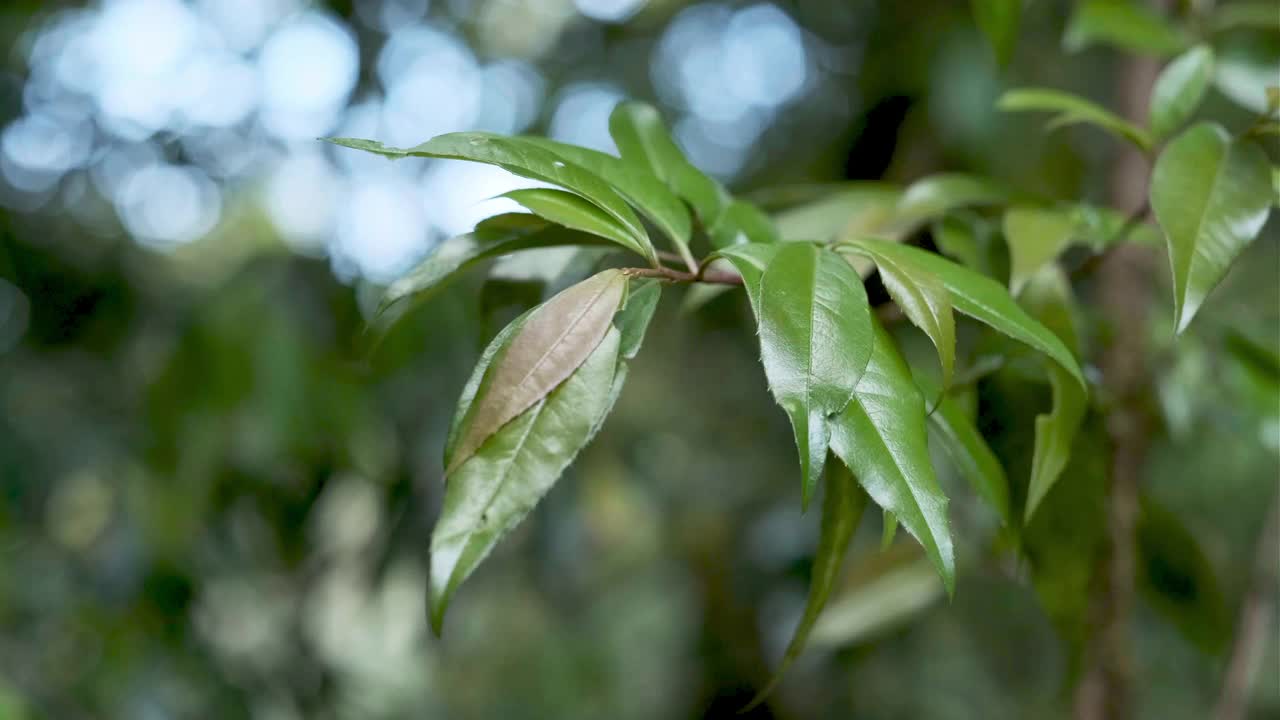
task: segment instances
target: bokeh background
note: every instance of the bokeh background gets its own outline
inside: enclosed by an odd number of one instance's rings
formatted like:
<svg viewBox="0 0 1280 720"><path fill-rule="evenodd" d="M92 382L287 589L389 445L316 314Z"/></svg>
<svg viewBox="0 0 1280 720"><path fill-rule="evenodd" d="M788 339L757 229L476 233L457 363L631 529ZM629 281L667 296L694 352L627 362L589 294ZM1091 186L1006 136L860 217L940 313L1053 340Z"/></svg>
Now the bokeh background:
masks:
<svg viewBox="0 0 1280 720"><path fill-rule="evenodd" d="M424 592L428 539L442 494L440 453L453 404L501 305L520 290L521 264L511 264L506 286L463 281L405 320L374 353L361 339L372 292L482 217L511 208L492 198L523 182L495 169L444 161L389 161L317 143L318 136L347 134L407 146L451 130L534 132L611 151L606 116L623 97L655 102L692 160L739 191L847 179L905 181L939 170L979 171L1054 197L1103 201L1117 145L1085 128L1042 134L1037 119L996 114L993 100L1008 86L1040 83L1112 100L1121 56L1102 47L1067 55L1060 42L1069 2L1029 2L1014 62L998 69L963 3L951 0L688 2L678 0L105 0L93 2L6 0L0 7L0 580L0 718L730 718L766 679L802 609L817 517L800 515L790 430L767 394L744 302L729 295L688 316L669 292L619 405L602 433L544 502L457 596L442 640L426 632ZM960 558L959 592L949 601L907 537L881 552L878 516L863 523L846 579L807 653L756 718L1058 718L1070 713L1070 654L1014 559L999 547L995 518L947 475ZM1215 702L1278 475L1280 404L1274 386L1226 357L1224 335L1280 345L1280 236L1274 218L1186 337L1172 345L1167 282L1157 277L1152 303L1159 429L1145 479L1146 493L1189 531L1212 566L1212 586L1190 589L1214 600L1175 623L1145 600L1134 618L1141 718L1205 718ZM1250 116L1231 103L1280 68L1275 37L1242 31L1209 110L1241 124ZM1252 717L1280 717L1280 672L1272 623L1251 698Z"/></svg>

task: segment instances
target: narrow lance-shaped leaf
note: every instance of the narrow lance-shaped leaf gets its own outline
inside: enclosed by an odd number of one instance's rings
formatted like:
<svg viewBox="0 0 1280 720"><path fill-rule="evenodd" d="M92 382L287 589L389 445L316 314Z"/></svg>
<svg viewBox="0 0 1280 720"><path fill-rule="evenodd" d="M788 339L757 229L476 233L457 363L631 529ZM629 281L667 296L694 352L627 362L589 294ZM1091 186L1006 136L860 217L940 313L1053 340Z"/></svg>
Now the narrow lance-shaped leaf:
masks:
<svg viewBox="0 0 1280 720"><path fill-rule="evenodd" d="M1233 140L1225 129L1213 124L1200 124L1181 134L1168 145L1158 158L1153 172L1150 193L1151 207L1167 238L1174 285L1175 326L1179 333L1185 330L1211 290L1220 282L1230 265L1249 242L1257 236L1266 220L1272 200L1267 156L1256 144Z"/></svg>
<svg viewBox="0 0 1280 720"><path fill-rule="evenodd" d="M1066 370L1054 363L1047 368L1054 402L1051 411L1036 418L1034 451L1024 517L1029 519L1067 466L1075 438L1087 409L1087 397L1073 381ZM1075 353L1079 352L1077 335L1074 325L1071 288L1061 270L1055 267L1045 267L1033 278L1024 296L1024 301L1031 313L1056 334Z"/></svg>
<svg viewBox="0 0 1280 720"><path fill-rule="evenodd" d="M491 217L480 223L472 233L453 237L443 242L422 263L387 287L379 302L378 313L383 313L392 306L409 299L424 299L433 291L442 287L459 273L484 260L523 250L565 246L599 246L607 244L596 237L549 224L542 219L521 213L513 213Z"/></svg>
<svg viewBox="0 0 1280 720"><path fill-rule="evenodd" d="M1050 124L1055 127L1083 122L1095 125L1129 141L1145 151L1152 146L1153 140L1146 131L1091 101L1065 92L1042 88L1024 88L1007 91L998 101L997 107L1005 112L1044 111L1059 113Z"/></svg>
<svg viewBox="0 0 1280 720"><path fill-rule="evenodd" d="M657 110L647 104L635 102L624 102L616 107L610 117L610 131L624 161L645 165L678 195L691 205L706 228L711 228L732 201L728 193L718 182L702 173L687 160L666 129Z"/></svg>
<svg viewBox="0 0 1280 720"><path fill-rule="evenodd" d="M803 481L803 503L806 507L821 475L829 443L828 417L840 412L849 401L871 355L873 342L868 301L859 277L848 263L832 252L807 243L795 243L778 251L760 279L759 320L762 360L772 393L791 419L800 455Z"/></svg>
<svg viewBox="0 0 1280 720"><path fill-rule="evenodd" d="M746 710L756 706L770 694L784 674L802 652L807 640L839 578L848 549L867 504L867 496L848 469L839 462L828 462L825 473L825 488L818 546L814 557L808 597L801 619L795 630L781 662L766 685L759 691Z"/></svg>
<svg viewBox="0 0 1280 720"><path fill-rule="evenodd" d="M441 516L432 534L429 596L432 628L439 634L448 603L458 586L475 570L504 534L511 530L546 493L599 426L613 399L620 336L613 328L566 381L488 439L476 452L447 474L447 487Z"/></svg>
<svg viewBox="0 0 1280 720"><path fill-rule="evenodd" d="M493 376L486 391L469 409L465 426L446 461L448 473L454 471L475 452L487 438L545 396L578 368L608 331L626 287L626 278L618 270L607 270L560 293L531 313L492 368Z"/></svg>
<svg viewBox="0 0 1280 720"><path fill-rule="evenodd" d="M1006 211L1003 220L1004 232L1010 255L1010 289L1016 296L1042 266L1054 261L1073 240L1077 233L1077 224L1069 214L1057 210L1028 207L1014 207Z"/></svg>
<svg viewBox="0 0 1280 720"><path fill-rule="evenodd" d="M847 408L831 421L831 449L849 468L870 496L879 506L888 511L918 540L942 578L949 592L954 591L955 571L953 547L946 517L947 500L938 485L929 456L924 399L888 333L873 319L875 350Z"/></svg>
<svg viewBox="0 0 1280 720"><path fill-rule="evenodd" d="M464 132L441 135L412 148L401 149L388 147L376 141L345 138L328 138L332 143L394 158L427 157L464 160L495 165L518 175L550 183L580 195L595 204L626 228L630 240L624 246L642 255L656 265L655 251L642 224L622 197L598 176L575 164L566 162L547 149L526 139L479 132Z"/></svg>
<svg viewBox="0 0 1280 720"><path fill-rule="evenodd" d="M877 243L868 245L854 240L849 246L865 254L876 262L883 283L896 303L910 321L927 335L936 348L942 372L942 382L944 389L950 385L954 369L955 343L954 316L949 292L938 277L912 260L909 256L890 256L876 252Z"/></svg>
<svg viewBox="0 0 1280 720"><path fill-rule="evenodd" d="M604 180L653 222L668 238L683 257L692 262L689 246L691 235L691 221L688 210L678 197L646 166L626 161L612 155L587 148L542 138L529 137L525 139L546 148L568 162L581 166Z"/></svg>
<svg viewBox="0 0 1280 720"><path fill-rule="evenodd" d="M937 276L950 292L952 304L956 310L969 316L1047 356L1065 369L1082 389L1088 388L1073 354L1056 335L1031 317L1019 306L1003 286L989 278L926 250L884 240L868 239L860 242L861 248L874 248L877 253L893 258L904 258L917 264Z"/></svg>
<svg viewBox="0 0 1280 720"><path fill-rule="evenodd" d="M514 201L542 218L570 229L598 236L626 246L630 241L627 229L598 207L577 194L551 188L532 188L509 191L501 196Z"/></svg>
<svg viewBox="0 0 1280 720"><path fill-rule="evenodd" d="M998 64L1004 66L1009 62L1016 44L1023 0L971 0L976 21L991 46Z"/></svg>
<svg viewBox="0 0 1280 720"><path fill-rule="evenodd" d="M1167 137L1190 120L1205 94L1213 78L1214 70L1214 52L1209 46L1202 45L1193 48L1175 59L1162 70L1152 89L1149 111L1149 123L1153 134L1158 140Z"/></svg>
<svg viewBox="0 0 1280 720"><path fill-rule="evenodd" d="M971 419L953 398L943 395L928 417L929 426L933 431L929 437L937 440L957 471L996 512L1004 525L1009 526L1011 521L1008 481L1003 467ZM917 383L929 397L939 397L940 387L921 376L916 376Z"/></svg>

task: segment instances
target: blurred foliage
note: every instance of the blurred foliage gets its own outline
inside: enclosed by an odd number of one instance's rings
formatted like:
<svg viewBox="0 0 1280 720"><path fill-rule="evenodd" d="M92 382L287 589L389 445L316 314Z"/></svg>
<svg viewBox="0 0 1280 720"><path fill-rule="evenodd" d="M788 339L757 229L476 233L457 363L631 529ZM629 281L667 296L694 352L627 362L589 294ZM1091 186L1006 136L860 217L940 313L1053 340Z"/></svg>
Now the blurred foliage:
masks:
<svg viewBox="0 0 1280 720"><path fill-rule="evenodd" d="M443 640L428 635L425 599L428 538L442 498L440 460L451 409L479 350L506 318L538 296L517 271L499 282L460 281L412 312L374 349L368 342L369 288L337 280L328 261L291 252L245 188L230 187L221 224L205 238L167 253L135 244L109 215L90 228L69 210L0 212L0 718L626 718L733 717L767 680L801 614L817 535L817 513L799 514L791 431L768 396L742 297L722 296L677 322L682 298L668 292L613 417L556 488L463 590ZM995 515L944 472L959 549L957 596L948 601L906 534L881 553L879 523L865 520L815 640L769 700L745 718L1066 718L1099 544L1105 453L1078 454L1021 538L999 532ZM1139 718L1207 718L1221 690L1225 658L1254 566L1255 544L1276 497L1280 402L1274 352L1280 345L1280 227L1274 217L1177 344L1165 272L1151 299L1152 409L1160 419L1145 475L1135 643ZM1027 2L1011 59L1000 69L962 2L779 2L834 62L857 49L855 65L823 77L823 92L789 110L762 136L739 190L876 177L901 182L938 169L988 174L1037 196L1101 200L1115 146L1085 127L1040 134L1037 122L995 111L1002 90L1032 84L1109 98L1121 55L1100 47L1062 58L1069 2ZM645 54L684 3L656 0L622 26L571 19L543 67L553 88L592 70L635 96L653 96ZM1034 418L1049 406L1048 391L1014 363L970 380L966 402L1013 480L1029 476ZM998 225L975 211L930 228L936 247L1001 278L1010 266ZM1249 717L1280 717L1280 657L1272 624ZM0 7L0 36L14 45L63 3L18 1ZM471 40L497 16L518 39L524 4L476 0L465 5ZM22 62L11 52L0 87L0 120L20 113ZM1248 68L1231 74L1207 102L1240 124L1251 116L1227 104ZM906 326L895 330L913 364L932 368L928 338ZM979 367L989 353L962 322L959 367ZM1242 26L1238 58L1275 51L1266 35ZM1077 288L1086 328L1097 328L1096 287L1086 278ZM1079 443L1103 443L1102 420L1090 415ZM328 3L353 28L358 1ZM1027 551L1025 564L993 551L1017 545ZM1089 358L1108 338L1082 337ZM1026 486L1013 486L1014 508L1025 503ZM887 294L869 281L873 304Z"/></svg>

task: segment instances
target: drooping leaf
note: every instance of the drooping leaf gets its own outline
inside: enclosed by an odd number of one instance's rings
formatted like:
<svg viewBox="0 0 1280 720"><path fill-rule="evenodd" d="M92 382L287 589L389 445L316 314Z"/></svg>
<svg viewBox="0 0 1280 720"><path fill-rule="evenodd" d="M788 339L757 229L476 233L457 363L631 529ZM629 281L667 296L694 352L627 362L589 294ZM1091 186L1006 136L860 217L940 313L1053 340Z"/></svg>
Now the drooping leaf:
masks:
<svg viewBox="0 0 1280 720"><path fill-rule="evenodd" d="M550 183L586 198L617 221L627 230L629 237L625 246L656 264L655 251L642 224L625 200L600 177L575 164L564 161L551 151L527 139L479 132L462 132L438 136L412 148L401 149L388 147L374 141L345 138L327 138L332 143L394 158L427 157L473 161L497 166L518 175Z"/></svg>
<svg viewBox="0 0 1280 720"><path fill-rule="evenodd" d="M544 219L571 229L605 238L626 247L630 241L627 229L598 207L577 194L550 188L531 188L509 191L501 196L512 200Z"/></svg>
<svg viewBox="0 0 1280 720"><path fill-rule="evenodd" d="M918 540L940 575L949 593L954 590L955 576L954 553L946 516L947 500L938 485L929 457L924 399L888 333L874 320L875 335L872 356L851 400L841 413L831 421L831 449L849 468L870 496L879 506L888 511Z"/></svg>
<svg viewBox="0 0 1280 720"><path fill-rule="evenodd" d="M731 202L730 196L720 183L707 176L690 163L671 137L656 109L644 103L624 102L616 107L610 117L610 132L624 160L646 166L691 206L706 228L711 228Z"/></svg>
<svg viewBox="0 0 1280 720"><path fill-rule="evenodd" d="M1152 133L1156 139L1166 138L1191 119L1210 85L1214 72L1214 52L1208 45L1198 45L1176 58L1164 68L1153 86L1149 110L1149 122Z"/></svg>
<svg viewBox="0 0 1280 720"><path fill-rule="evenodd" d="M741 200L732 200L710 229L710 237L713 247L723 248L746 243L774 243L780 240L778 231L770 218L752 204Z"/></svg>
<svg viewBox="0 0 1280 720"><path fill-rule="evenodd" d="M522 250L562 246L598 246L604 244L599 238L552 225L534 216L522 214L507 214L490 218L479 224L473 232L446 240L424 261L408 273L388 286L380 299L377 312L381 314L392 306L408 299L424 300L434 291L440 289L460 272L483 260Z"/></svg>
<svg viewBox="0 0 1280 720"><path fill-rule="evenodd" d="M1007 65L1016 45L1023 0L971 0L976 21L991 46L998 64L1002 66Z"/></svg>
<svg viewBox="0 0 1280 720"><path fill-rule="evenodd" d="M931 439L936 439L958 472L996 512L1005 526L1011 526L1011 516L1008 481L1003 467L969 416L955 399L942 393L939 385L924 376L916 375L916 382L928 397L939 397L938 402L928 417Z"/></svg>
<svg viewBox="0 0 1280 720"><path fill-rule="evenodd" d="M901 189L890 184L871 182L852 182L836 186L805 203L792 206L774 216L774 220L782 240L789 241L811 240L824 241L836 241L858 236L876 233L884 228L892 218L902 193Z"/></svg>
<svg viewBox="0 0 1280 720"><path fill-rule="evenodd" d="M876 252L879 243L864 243L854 239L848 245L871 258L879 269L881 279L890 295L908 319L928 336L936 348L942 373L942 384L944 388L950 385L954 369L955 347L955 324L949 291L938 277L927 269L914 262L910 256L891 256Z"/></svg>
<svg viewBox="0 0 1280 720"><path fill-rule="evenodd" d="M897 204L893 229L904 234L921 224L942 216L952 210L967 206L999 204L1010 200L1011 192L1000 184L986 178L956 173L945 173L924 178L915 182L906 189Z"/></svg>
<svg viewBox="0 0 1280 720"><path fill-rule="evenodd" d="M1143 496L1137 526L1138 561L1137 580L1142 595L1153 608L1170 622L1192 643L1203 651L1211 654L1220 652L1229 636L1230 619L1212 564L1206 556L1195 536L1176 515L1150 498Z"/></svg>
<svg viewBox="0 0 1280 720"><path fill-rule="evenodd" d="M500 358L491 368L492 379L485 381L487 389L467 410L467 418L458 439L446 461L446 473L451 473L479 449L486 439L544 397L567 378L584 362L611 327L612 319L623 298L627 278L618 270L607 270L560 293L531 313L507 345Z"/></svg>
<svg viewBox="0 0 1280 720"><path fill-rule="evenodd" d="M1164 57L1179 53L1191 43L1187 33L1143 3L1130 0L1084 0L1077 3L1064 38L1064 45L1070 51L1075 52L1097 44L1108 44L1137 53Z"/></svg>
<svg viewBox="0 0 1280 720"><path fill-rule="evenodd" d="M839 462L826 463L825 486L819 539L813 562L809 591L803 614L781 661L768 682L745 709L754 707L770 694L786 671L802 653L810 633L817 622L838 579L850 544L867 504L867 496L848 469Z"/></svg>
<svg viewBox="0 0 1280 720"><path fill-rule="evenodd" d="M448 474L443 509L432 535L429 596L432 628L439 634L449 601L459 585L475 570L496 544L544 496L580 449L587 443L607 412L614 396L619 341L619 331L610 328L583 363L563 383L485 441L477 450Z"/></svg>
<svg viewBox="0 0 1280 720"><path fill-rule="evenodd" d="M687 208L647 166L625 161L612 155L587 148L542 138L528 137L524 139L546 148L566 161L585 168L608 183L660 229L675 246L676 250L690 259L689 246L691 235L691 221Z"/></svg>
<svg viewBox="0 0 1280 720"><path fill-rule="evenodd" d="M1185 330L1211 290L1220 282L1232 262L1257 235L1265 222L1272 200L1268 159L1263 150L1251 142L1233 141L1225 129L1213 124L1199 124L1186 131L1168 144L1157 160L1153 172L1150 193L1151 207L1167 238L1174 285L1175 326L1179 333Z"/></svg>
<svg viewBox="0 0 1280 720"><path fill-rule="evenodd" d="M1013 207L1005 212L1003 224L1010 255L1010 290L1016 296L1040 268L1054 261L1077 235L1077 224L1069 214L1055 210L1030 207Z"/></svg>
<svg viewBox="0 0 1280 720"><path fill-rule="evenodd" d="M845 260L834 253L807 243L785 244L772 259L760 280L758 312L762 361L774 397L790 417L800 455L803 483L803 503L806 508L820 478L829 443L828 418L846 408L872 353L873 337L868 301L859 276Z"/></svg>
<svg viewBox="0 0 1280 720"><path fill-rule="evenodd" d="M1050 413L1037 416L1035 424L1035 444L1024 516L1029 519L1062 473L1070 458L1073 443L1087 409L1087 395L1072 379L1067 371L1055 364L1050 364L1047 369L1052 391L1053 405ZM1070 286L1060 269L1048 265L1034 276L1027 287L1023 300L1032 315L1054 332L1073 353L1078 353L1078 341L1074 323L1073 299Z"/></svg>
<svg viewBox="0 0 1280 720"><path fill-rule="evenodd" d="M1014 300L1004 287L987 277L923 249L883 240L868 239L861 242L862 247L875 249L877 253L893 258L903 258L920 266L937 276L950 293L952 305L955 309L1044 354L1067 370L1082 389L1087 388L1084 378L1072 353L1057 336L1027 314Z"/></svg>
<svg viewBox="0 0 1280 720"><path fill-rule="evenodd" d="M1052 112L1057 114L1051 123L1052 127L1081 123L1093 124L1131 142L1144 151L1152 147L1153 141L1148 132L1091 101L1069 93L1047 88L1021 88L1008 91L998 100L997 107L1004 112Z"/></svg>

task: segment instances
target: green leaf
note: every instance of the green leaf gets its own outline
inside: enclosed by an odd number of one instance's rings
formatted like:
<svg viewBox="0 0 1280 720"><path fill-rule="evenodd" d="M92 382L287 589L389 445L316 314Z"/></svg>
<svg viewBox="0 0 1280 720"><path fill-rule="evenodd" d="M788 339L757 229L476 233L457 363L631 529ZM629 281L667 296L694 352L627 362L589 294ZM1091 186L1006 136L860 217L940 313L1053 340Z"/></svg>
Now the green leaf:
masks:
<svg viewBox="0 0 1280 720"><path fill-rule="evenodd" d="M459 585L477 568L496 544L544 496L570 462L598 428L615 395L619 332L611 328L582 364L563 383L488 439L478 450L448 474L443 509L432 535L429 596L432 628L439 635L449 601Z"/></svg>
<svg viewBox="0 0 1280 720"><path fill-rule="evenodd" d="M1011 524L1008 483L1003 467L971 420L954 400L944 396L929 416L929 424L943 449L959 473L996 512L1007 527Z"/></svg>
<svg viewBox="0 0 1280 720"><path fill-rule="evenodd" d="M444 286L459 273L484 260L522 250L564 246L598 246L603 244L600 240L589 235L550 225L539 218L523 214L507 214L490 218L477 225L475 232L450 238L439 245L427 259L405 275L390 284L384 292L379 302L377 313L382 314L391 307L407 299L424 300Z"/></svg>
<svg viewBox="0 0 1280 720"><path fill-rule="evenodd" d="M753 311L758 318L760 314L760 282L766 269L783 246L776 244L750 243L752 244L739 245L717 251L712 257L721 258L731 263L743 278L744 286L752 306Z"/></svg>
<svg viewBox="0 0 1280 720"><path fill-rule="evenodd" d="M1162 70L1153 87L1149 111L1149 126L1156 139L1166 138L1190 120L1206 93L1214 74L1214 54L1212 49L1204 44L1195 47L1176 58Z"/></svg>
<svg viewBox="0 0 1280 720"><path fill-rule="evenodd" d="M945 595L942 585L926 560L917 556L891 555L892 551L876 557L884 557L891 561L856 586L830 599L828 607L810 635L810 647L836 648L855 645L924 611Z"/></svg>
<svg viewBox="0 0 1280 720"><path fill-rule="evenodd" d="M1271 112L1267 88L1276 85L1280 72L1280 37L1251 38L1247 41L1226 43L1218 47L1213 82L1217 90L1237 105L1257 114L1267 114Z"/></svg>
<svg viewBox="0 0 1280 720"><path fill-rule="evenodd" d="M780 240L778 231L769 217L753 205L741 200L733 200L710 229L710 237L713 247L723 248L746 243L774 243Z"/></svg>
<svg viewBox="0 0 1280 720"><path fill-rule="evenodd" d="M661 295L661 283L653 279L630 277L628 281L627 295L623 306L614 319L614 325L621 333L620 357L625 360L633 359L638 352Z"/></svg>
<svg viewBox="0 0 1280 720"><path fill-rule="evenodd" d="M954 590L955 576L954 554L946 517L947 499L938 486L929 455L924 400L905 363L887 332L874 320L875 335L872 356L850 402L831 422L831 449L849 468L873 500L885 510L892 513L920 543L942 578L949 593Z"/></svg>
<svg viewBox="0 0 1280 720"><path fill-rule="evenodd" d="M836 186L803 204L793 206L773 216L780 238L785 241L817 240L822 242L837 241L860 235L873 234L885 227L892 218L902 193L900 188L885 183L865 182L852 182Z"/></svg>
<svg viewBox="0 0 1280 720"><path fill-rule="evenodd" d="M893 227L904 235L920 224L942 216L951 211L965 206L1001 204L1007 201L1011 194L1007 188L987 178L956 173L945 173L924 178L917 181L907 188L898 202Z"/></svg>
<svg viewBox="0 0 1280 720"><path fill-rule="evenodd" d="M1096 44L1108 44L1137 53L1164 57L1178 53L1190 45L1190 37L1186 32L1142 3L1131 0L1085 0L1077 4L1064 37L1064 45L1069 51L1076 52Z"/></svg>
<svg viewBox="0 0 1280 720"><path fill-rule="evenodd" d="M465 132L441 135L415 147L404 149L391 148L374 141L345 138L326 138L332 143L394 158L413 157L429 157L464 160L495 165L515 174L549 183L578 194L596 205L624 227L629 235L626 246L656 265L655 251L642 224L625 201L600 177L573 163L566 162L547 149L529 140L478 132Z"/></svg>
<svg viewBox="0 0 1280 720"><path fill-rule="evenodd" d="M881 279L890 295L910 322L926 334L936 348L942 373L942 384L944 388L950 385L954 369L955 347L955 322L949 291L936 275L917 263L909 256L890 256L877 252L880 243L866 243L854 240L848 246L871 258L879 269Z"/></svg>
<svg viewBox="0 0 1280 720"><path fill-rule="evenodd" d="M595 205L574 193L548 188L515 189L500 196L512 200L544 219L571 229L605 238L625 247L630 247L631 240L627 229Z"/></svg>
<svg viewBox="0 0 1280 720"><path fill-rule="evenodd" d="M867 496L848 469L838 462L828 462L825 473L825 490L818 546L814 556L808 596L802 617L785 652L783 659L769 680L743 712L755 707L771 693L786 671L802 653L810 633L818 620L840 575L848 549L867 504Z"/></svg>
<svg viewBox="0 0 1280 720"><path fill-rule="evenodd" d="M772 259L760 280L758 321L763 365L774 397L791 419L799 452L803 482L803 504L806 508L820 477L825 462L829 441L828 418L846 408L871 355L873 342L869 304L859 276L845 260L834 253L807 243L785 244Z"/></svg>
<svg viewBox="0 0 1280 720"><path fill-rule="evenodd" d="M542 138L527 137L523 139L546 148L566 161L584 168L603 179L654 223L670 240L681 255L692 262L689 246L691 235L691 221L687 208L648 167L623 160L603 152Z"/></svg>
<svg viewBox="0 0 1280 720"><path fill-rule="evenodd" d="M493 374L489 372L493 364L506 350L512 339L519 331L534 309L529 309L513 320L496 335L485 348L464 387L451 422L444 449L444 465L449 466L449 459L453 457L464 430L473 416L472 410L476 397L487 394L493 380Z"/></svg>
<svg viewBox="0 0 1280 720"><path fill-rule="evenodd" d="M1153 171L1150 193L1151 207L1167 238L1174 284L1175 324L1178 334L1185 330L1211 290L1218 284L1235 258L1259 233L1266 220L1272 200L1270 164L1263 150L1251 142L1233 141L1225 129L1208 123L1194 126L1170 142L1158 158Z"/></svg>
<svg viewBox="0 0 1280 720"><path fill-rule="evenodd" d="M896 536L898 525L897 518L887 511L883 511L881 550L883 552L887 551L891 546Z"/></svg>
<svg viewBox="0 0 1280 720"><path fill-rule="evenodd" d="M1037 417L1035 423L1035 445L1024 517L1029 520L1068 464L1074 440L1087 410L1087 395L1061 366L1051 364L1047 369L1052 391L1053 405L1050 412ZM1032 314L1055 333L1073 351L1078 352L1078 342L1074 324L1071 288L1061 270L1049 265L1034 276L1024 295L1024 301Z"/></svg>
<svg viewBox="0 0 1280 720"><path fill-rule="evenodd" d="M1013 207L1006 211L1003 224L1010 255L1010 290L1015 295L1019 293L1031 277L1045 265L1052 263L1077 235L1077 224L1069 214L1054 210L1029 207Z"/></svg>
<svg viewBox="0 0 1280 720"><path fill-rule="evenodd" d="M998 100L997 107L1004 112L1036 112L1041 111L1058 113L1051 122L1051 128L1080 123L1093 124L1131 142L1144 151L1149 150L1154 142L1146 131L1091 101L1069 93L1047 88L1021 88L1008 91Z"/></svg>
<svg viewBox="0 0 1280 720"><path fill-rule="evenodd" d="M1265 30L1280 31L1280 14L1271 0L1252 1L1221 3L1214 9L1212 17L1212 28L1217 32L1239 28L1257 28Z"/></svg>
<svg viewBox="0 0 1280 720"><path fill-rule="evenodd" d="M690 204L706 228L711 228L730 204L731 198L721 184L701 172L689 162L669 134L658 112L651 105L635 102L624 102L616 107L610 117L610 132L624 160L648 168L680 197Z"/></svg>
<svg viewBox="0 0 1280 720"><path fill-rule="evenodd" d="M994 278L1007 276L1007 260L1001 234L994 223L973 211L954 213L934 221L931 227L931 236L939 251L981 274Z"/></svg>
<svg viewBox="0 0 1280 720"><path fill-rule="evenodd" d="M451 473L475 453L489 437L544 397L566 379L584 362L608 331L626 288L626 277L616 270L607 270L561 292L531 313L507 345L499 361L492 365L492 379L485 381L486 390L466 410L467 419L446 462L446 473Z"/></svg>
<svg viewBox="0 0 1280 720"><path fill-rule="evenodd" d="M862 248L873 247L878 254L914 263L936 275L951 294L951 302L955 309L1044 354L1067 370L1083 390L1087 387L1084 378L1072 353L1056 335L1032 318L1017 304L1004 287L989 278L928 251L889 241L871 239L861 241Z"/></svg>
<svg viewBox="0 0 1280 720"><path fill-rule="evenodd" d="M1144 495L1137 524L1138 555L1137 580L1142 595L1153 608L1173 624L1189 641L1206 653L1215 654L1222 650L1230 631L1230 617L1212 565L1193 534L1175 514Z"/></svg>
<svg viewBox="0 0 1280 720"><path fill-rule="evenodd" d="M1012 55L1017 42L1019 23L1022 7L1022 0L972 0L972 6L977 24L986 37L1000 66L1007 65Z"/></svg>

